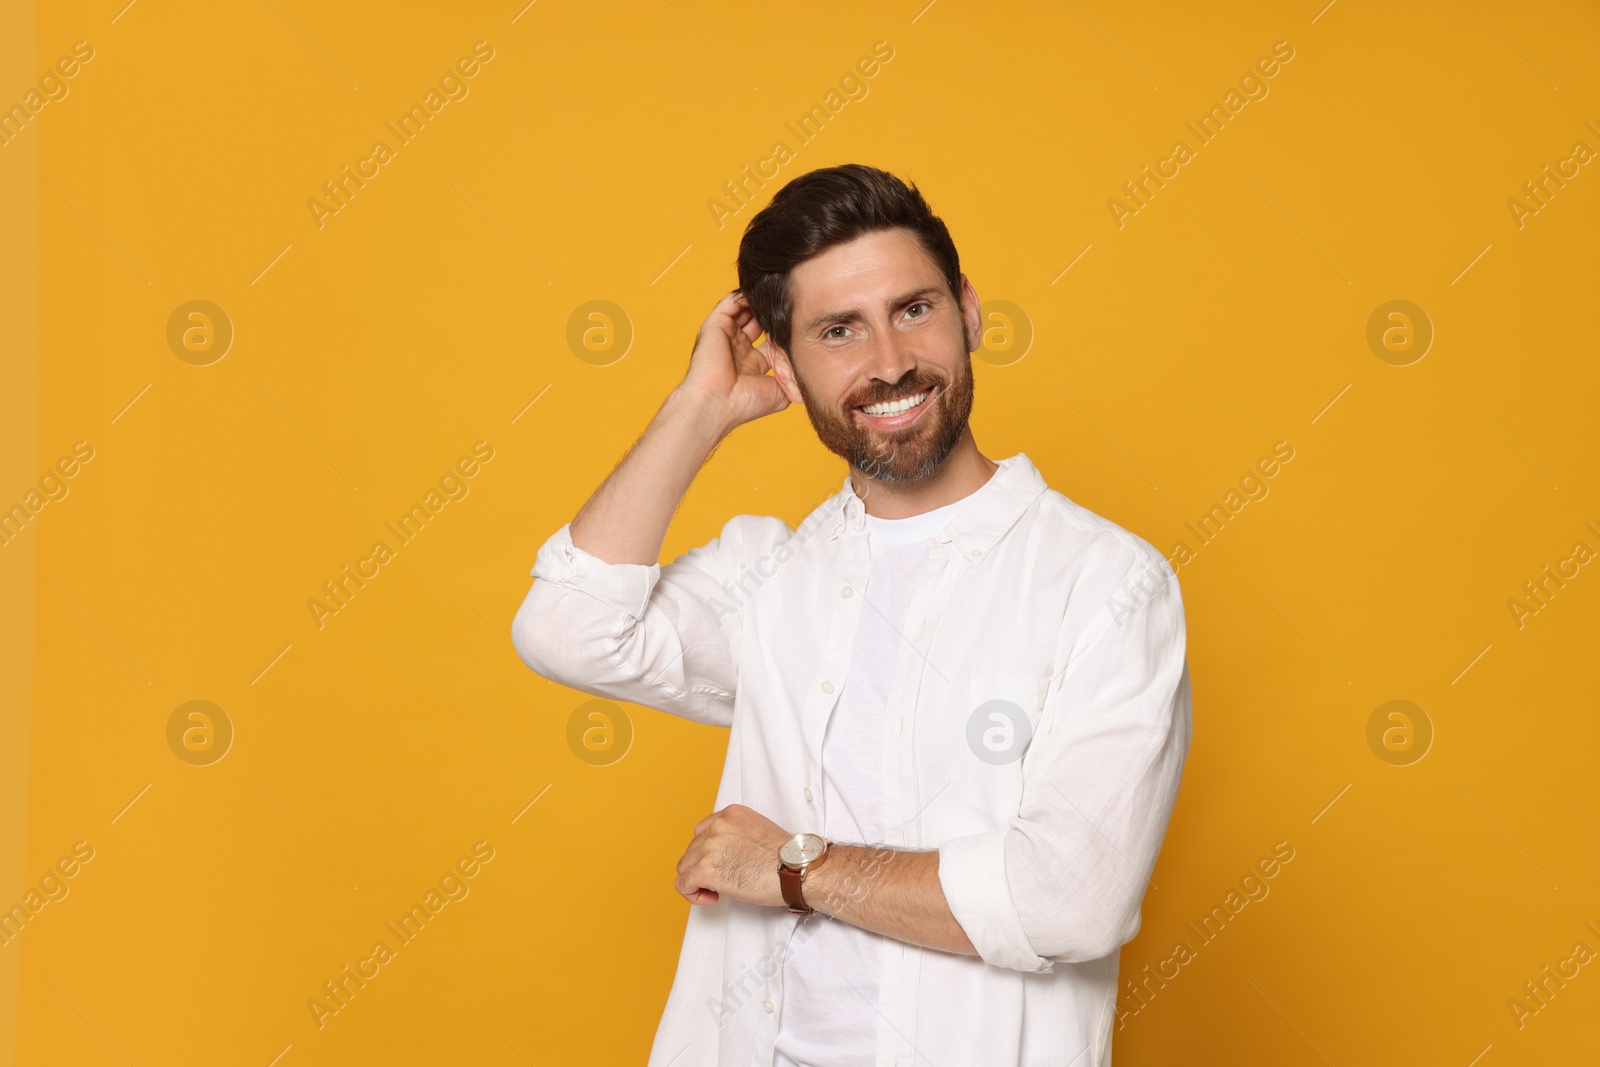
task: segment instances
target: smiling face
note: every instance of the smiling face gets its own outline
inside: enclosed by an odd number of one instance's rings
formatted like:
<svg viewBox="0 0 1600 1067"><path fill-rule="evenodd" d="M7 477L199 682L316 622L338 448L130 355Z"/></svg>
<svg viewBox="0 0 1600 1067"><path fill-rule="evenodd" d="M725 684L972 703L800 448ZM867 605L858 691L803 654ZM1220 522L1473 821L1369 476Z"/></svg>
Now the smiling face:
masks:
<svg viewBox="0 0 1600 1067"><path fill-rule="evenodd" d="M961 440L972 408L973 380L970 356L980 325L977 296L963 274L960 302L952 295L941 271L910 232L890 228L830 248L796 266L788 278L793 304L787 366L781 360L774 371L792 402L802 403L822 443L866 477L886 483L916 482L931 475Z"/></svg>

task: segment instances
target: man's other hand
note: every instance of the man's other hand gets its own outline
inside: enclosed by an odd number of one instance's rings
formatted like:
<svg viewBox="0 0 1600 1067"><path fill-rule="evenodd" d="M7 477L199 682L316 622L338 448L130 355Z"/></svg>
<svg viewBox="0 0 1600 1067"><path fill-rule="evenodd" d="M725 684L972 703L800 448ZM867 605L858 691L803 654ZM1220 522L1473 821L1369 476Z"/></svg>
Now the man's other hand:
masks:
<svg viewBox="0 0 1600 1067"><path fill-rule="evenodd" d="M780 846L793 835L753 809L740 804L731 804L696 824L694 838L677 864L676 889L693 904L714 904L725 894L738 900L765 906L783 906L784 902L777 873Z"/></svg>

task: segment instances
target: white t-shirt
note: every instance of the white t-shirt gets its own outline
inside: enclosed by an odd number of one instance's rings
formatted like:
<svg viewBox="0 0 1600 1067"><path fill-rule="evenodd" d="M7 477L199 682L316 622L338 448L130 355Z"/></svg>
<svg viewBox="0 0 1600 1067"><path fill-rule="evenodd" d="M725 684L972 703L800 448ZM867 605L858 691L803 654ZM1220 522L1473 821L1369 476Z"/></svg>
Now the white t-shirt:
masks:
<svg viewBox="0 0 1600 1067"><path fill-rule="evenodd" d="M823 829L804 828L840 843L882 844L884 831L881 806L884 712L898 656L902 653L901 627L928 555L926 539L939 533L969 499L965 498L924 513L897 520L865 515L869 540L870 572L846 681L827 725L822 749ZM784 963L782 1014L775 1046L774 1067L871 1067L876 1058L881 955L886 937L817 912L800 919L790 940L798 945Z"/></svg>

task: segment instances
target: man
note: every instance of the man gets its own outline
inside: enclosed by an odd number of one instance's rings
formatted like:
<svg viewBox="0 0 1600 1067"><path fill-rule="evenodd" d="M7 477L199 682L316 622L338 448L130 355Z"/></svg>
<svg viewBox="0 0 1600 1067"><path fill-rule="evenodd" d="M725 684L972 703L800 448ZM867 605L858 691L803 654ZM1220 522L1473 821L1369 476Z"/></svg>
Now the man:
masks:
<svg viewBox="0 0 1600 1067"><path fill-rule="evenodd" d="M1183 606L1174 571L1149 543L1050 489L1024 452L996 462L980 454L968 422L975 390L970 358L981 334L979 303L946 229L917 190L882 170L847 164L795 178L749 223L738 254L740 288L722 299L701 328L687 372L638 442L573 519L542 544L512 630L519 655L537 673L578 690L732 728L715 811L696 825L675 880L691 907L675 980L649 1058L650 1067L769 1064L779 1067L1109 1065L1119 948L1139 931L1139 908L1177 793L1192 729ZM774 516L734 515L709 543L657 564L669 521L696 473L728 432L801 402L820 440L850 465L842 487L794 528Z"/></svg>

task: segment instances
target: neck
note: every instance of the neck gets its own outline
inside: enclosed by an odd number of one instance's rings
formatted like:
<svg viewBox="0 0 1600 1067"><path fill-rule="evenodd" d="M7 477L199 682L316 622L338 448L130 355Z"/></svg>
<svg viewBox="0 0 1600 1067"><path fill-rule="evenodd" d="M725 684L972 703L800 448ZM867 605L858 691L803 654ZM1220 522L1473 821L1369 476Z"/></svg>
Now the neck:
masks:
<svg viewBox="0 0 1600 1067"><path fill-rule="evenodd" d="M894 519L911 517L963 499L985 484L998 468L998 464L979 452L969 425L964 431L956 446L931 475L915 483L888 483L866 476L857 468L851 467L852 488L862 500L867 514L881 518Z"/></svg>

